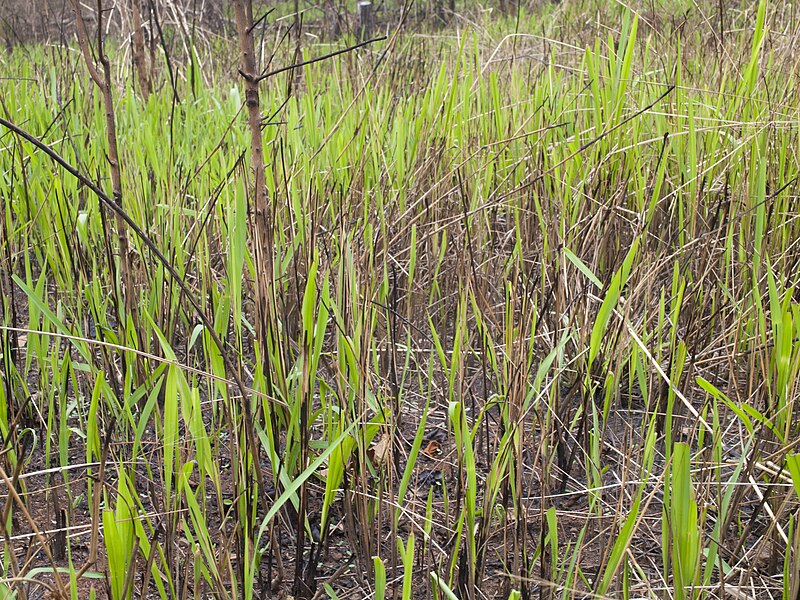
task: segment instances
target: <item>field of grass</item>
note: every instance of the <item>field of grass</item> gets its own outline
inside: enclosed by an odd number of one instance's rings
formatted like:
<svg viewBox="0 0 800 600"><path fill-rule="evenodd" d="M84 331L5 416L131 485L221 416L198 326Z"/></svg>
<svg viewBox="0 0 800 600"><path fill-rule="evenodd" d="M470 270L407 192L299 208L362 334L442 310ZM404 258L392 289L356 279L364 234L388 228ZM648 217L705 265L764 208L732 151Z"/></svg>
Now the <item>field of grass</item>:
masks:
<svg viewBox="0 0 800 600"><path fill-rule="evenodd" d="M788 1L564 1L500 8L460 2L445 24L425 16L426 5L378 13L377 42L261 80L258 116L246 103L237 38L164 33L149 55L153 94L143 93L127 40L107 39L120 177L115 176L105 100L76 44L17 47L0 58L0 479L0 598L451 598L800 599L800 216L798 181L800 174L800 14ZM325 27L310 17L300 37L283 5L254 28L257 68L265 72L347 48L358 40L315 35ZM253 167L248 114L262 132L264 180Z"/></svg>

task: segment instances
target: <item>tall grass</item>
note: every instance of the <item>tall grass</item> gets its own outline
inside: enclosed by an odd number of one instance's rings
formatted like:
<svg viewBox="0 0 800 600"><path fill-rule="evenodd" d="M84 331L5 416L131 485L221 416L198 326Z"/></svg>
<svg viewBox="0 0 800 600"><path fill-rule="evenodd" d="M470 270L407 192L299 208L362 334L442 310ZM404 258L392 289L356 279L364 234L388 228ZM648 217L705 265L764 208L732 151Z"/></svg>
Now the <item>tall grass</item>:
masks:
<svg viewBox="0 0 800 600"><path fill-rule="evenodd" d="M170 264L172 272L141 237L128 230L133 284L122 284L115 220L96 196L36 146L3 128L0 145L2 340L0 431L3 442L3 595L34 598L39 585L70 597L263 597L283 591L299 597L567 598L584 597L797 597L798 420L800 227L796 203L799 92L793 46L798 24L787 4L761 2L726 7L724 36L710 25L717 3L661 14L576 2L525 9L512 16L469 10L444 29L401 26L382 42L271 77L260 83L265 183L271 218L271 271L266 281L254 251L255 211L247 125L234 45L174 66L178 98L159 69L146 101L129 73L114 88L123 209ZM17 48L0 66L3 118L33 134L106 192L110 191L104 106L74 48ZM270 15L261 36L271 68L329 53L352 42L281 44L283 22ZM120 339L120 320L138 314L137 335ZM267 292L269 328L254 301L259 285ZM122 48L110 58L124 72Z"/></svg>

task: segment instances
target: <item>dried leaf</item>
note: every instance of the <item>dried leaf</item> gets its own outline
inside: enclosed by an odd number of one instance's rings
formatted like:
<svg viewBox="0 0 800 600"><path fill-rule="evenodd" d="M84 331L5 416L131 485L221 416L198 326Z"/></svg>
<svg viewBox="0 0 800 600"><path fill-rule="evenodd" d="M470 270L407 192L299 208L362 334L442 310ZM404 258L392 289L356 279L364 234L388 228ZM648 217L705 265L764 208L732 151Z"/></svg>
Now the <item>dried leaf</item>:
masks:
<svg viewBox="0 0 800 600"><path fill-rule="evenodd" d="M385 432L378 441L374 443L372 447L373 461L378 465L382 466L386 465L388 461L390 442L390 437L387 431Z"/></svg>

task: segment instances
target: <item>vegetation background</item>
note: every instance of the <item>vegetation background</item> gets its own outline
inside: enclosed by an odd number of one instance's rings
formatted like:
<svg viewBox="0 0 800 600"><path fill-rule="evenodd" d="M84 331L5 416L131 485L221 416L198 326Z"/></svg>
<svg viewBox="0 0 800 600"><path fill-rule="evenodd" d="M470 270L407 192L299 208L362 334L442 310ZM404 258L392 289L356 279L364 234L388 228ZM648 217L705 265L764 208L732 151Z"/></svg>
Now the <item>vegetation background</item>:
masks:
<svg viewBox="0 0 800 600"><path fill-rule="evenodd" d="M773 0L600 0L374 3L368 13L351 3L143 0L2 2L0 77L0 478L1 598L534 598L800 598L800 419L800 269L798 15L795 4Z"/></svg>

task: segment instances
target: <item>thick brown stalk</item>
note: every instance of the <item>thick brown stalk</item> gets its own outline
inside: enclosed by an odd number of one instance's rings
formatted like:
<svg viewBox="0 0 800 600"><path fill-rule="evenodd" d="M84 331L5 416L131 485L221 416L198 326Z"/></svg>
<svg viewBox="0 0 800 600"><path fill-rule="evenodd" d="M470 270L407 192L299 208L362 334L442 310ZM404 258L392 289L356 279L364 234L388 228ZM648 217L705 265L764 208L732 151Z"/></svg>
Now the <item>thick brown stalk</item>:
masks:
<svg viewBox="0 0 800 600"><path fill-rule="evenodd" d="M241 71L244 77L245 101L248 113L248 121L251 137L251 163L254 179L254 246L256 277L255 284L257 316L257 336L265 356L268 350L269 322L271 311L270 292L273 278L272 231L272 221L266 185L261 126L261 118L257 69L255 60L254 39L252 28L252 0L233 0L241 60Z"/></svg>
<svg viewBox="0 0 800 600"><path fill-rule="evenodd" d="M262 356L265 362L269 351L270 319L275 313L272 293L273 271L273 249L272 218L266 185L261 126L261 116L256 64L254 53L254 40L252 24L252 0L233 0L241 60L241 68L245 81L245 95L249 128L251 136L251 163L254 179L254 223L253 242L256 274L255 281L256 305L256 334L262 350Z"/></svg>
<svg viewBox="0 0 800 600"><path fill-rule="evenodd" d="M254 179L254 196L253 209L254 219L253 242L255 270L256 322L256 336L261 348L265 376L268 382L277 380L276 385L285 393L282 376L284 372L283 365L273 365L269 368L269 356L278 345L274 337L278 329L274 321L278 313L274 287L273 220L266 186L259 92L259 79L255 58L253 28L252 0L233 0L241 59L241 71L245 82L245 101L251 138L251 163Z"/></svg>
<svg viewBox="0 0 800 600"><path fill-rule="evenodd" d="M76 20L76 29L79 45L92 80L101 91L104 105L108 146L108 157L112 187L112 196L116 204L122 208L122 189L121 168L118 151L110 63L103 46L102 21L102 1L98 0L97 49L102 72L99 71L90 51L88 34L80 6L80 0L71 0ZM121 293L126 315L130 315L136 323L137 316L136 309L137 303L129 250L129 242L123 220L118 214L116 219L120 258L120 269L122 280L122 288ZM123 340L129 341L125 334L126 320L121 317L120 326Z"/></svg>
<svg viewBox="0 0 800 600"><path fill-rule="evenodd" d="M273 220L266 185L263 144L261 128L262 116L260 110L258 70L256 65L253 26L252 0L233 0L233 4L240 52L240 71L244 77L245 99L250 135L251 164L254 180L253 209L254 219L253 244L255 275L256 337L261 349L261 358L268 387L277 377L280 386L283 365L270 365L270 357L278 344L272 337L278 332L274 322L277 314L277 308L274 291ZM254 457L258 455L249 403L244 402L244 419L248 444ZM262 495L265 489L262 472L259 467L259 461L256 457L253 461ZM266 424L274 428L274 421Z"/></svg>
<svg viewBox="0 0 800 600"><path fill-rule="evenodd" d="M148 102L147 101L151 92L151 84L147 68L147 62L145 52L145 42L143 29L141 5L141 0L130 0L130 4L132 20L132 47L133 59L136 69L141 92L144 102Z"/></svg>

